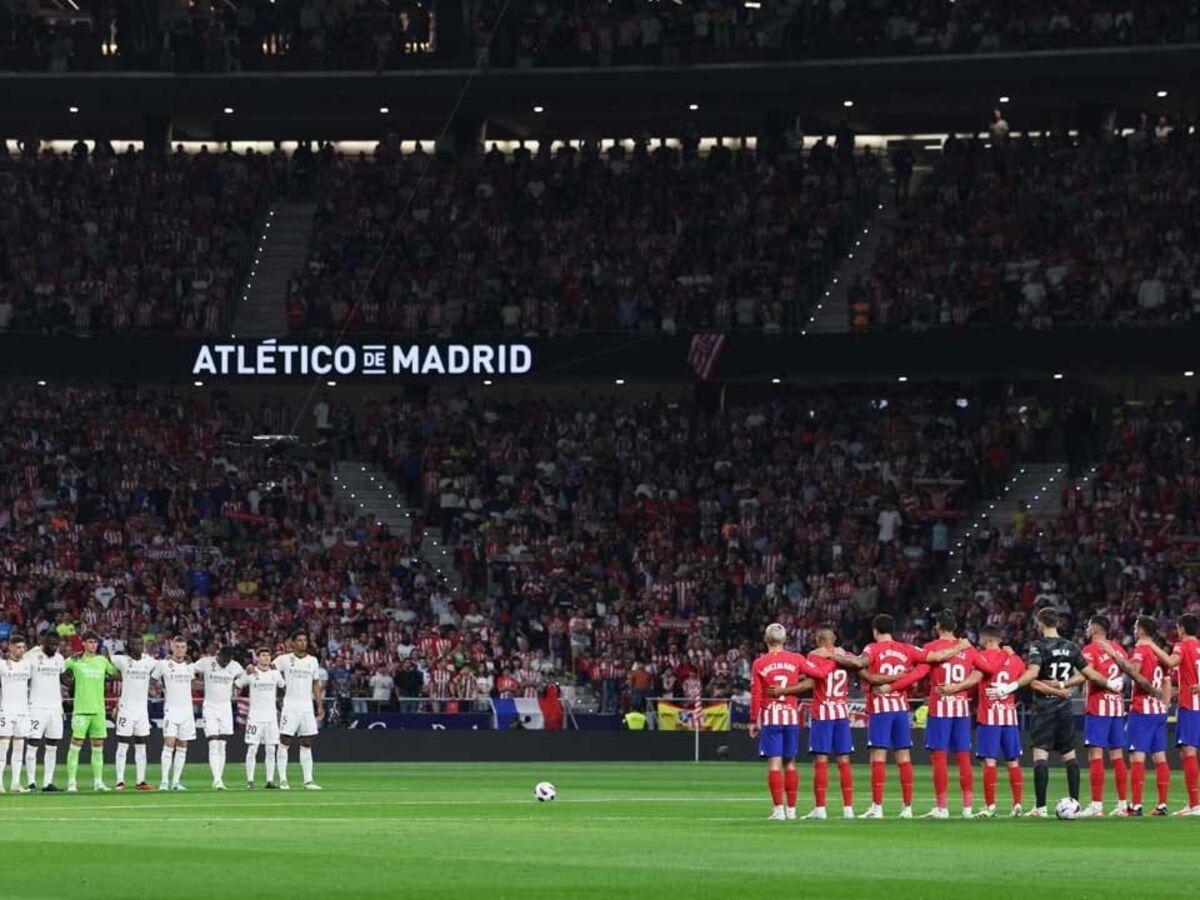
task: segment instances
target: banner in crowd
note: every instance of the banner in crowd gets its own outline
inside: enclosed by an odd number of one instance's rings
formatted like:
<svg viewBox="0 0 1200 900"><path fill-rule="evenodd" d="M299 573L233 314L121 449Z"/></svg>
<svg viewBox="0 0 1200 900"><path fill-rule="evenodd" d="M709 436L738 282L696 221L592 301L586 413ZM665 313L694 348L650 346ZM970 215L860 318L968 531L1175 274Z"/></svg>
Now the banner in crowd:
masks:
<svg viewBox="0 0 1200 900"><path fill-rule="evenodd" d="M530 372L533 365L533 351L528 344L339 344L335 345L282 343L271 339L256 343L203 344L197 350L191 369L191 375L261 377L327 375L348 376L461 375L522 375Z"/></svg>
<svg viewBox="0 0 1200 900"><path fill-rule="evenodd" d="M495 729L502 730L518 728L529 730L542 730L545 726L544 714L538 698L512 698L510 699L496 699L492 701L494 713L493 720Z"/></svg>
<svg viewBox="0 0 1200 900"><path fill-rule="evenodd" d="M702 731L725 732L731 730L730 702L725 700L703 702L698 713L695 705L664 700L658 700L657 706L658 730L663 731L691 731L697 729L697 714L699 723L698 729Z"/></svg>
<svg viewBox="0 0 1200 900"><path fill-rule="evenodd" d="M491 730L493 717L486 713L397 713L382 712L353 715L347 727L351 729L372 730Z"/></svg>

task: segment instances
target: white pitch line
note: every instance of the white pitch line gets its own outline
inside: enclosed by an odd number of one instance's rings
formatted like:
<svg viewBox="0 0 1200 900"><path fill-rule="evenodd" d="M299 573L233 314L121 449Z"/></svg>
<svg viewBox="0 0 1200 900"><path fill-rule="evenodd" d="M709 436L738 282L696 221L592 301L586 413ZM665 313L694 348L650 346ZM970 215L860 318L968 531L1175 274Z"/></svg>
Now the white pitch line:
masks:
<svg viewBox="0 0 1200 900"><path fill-rule="evenodd" d="M316 801L305 807L302 800L278 802L251 802L244 807L250 811L266 808L290 808L309 809L331 807L392 806L401 807L448 806L534 805L537 801L530 799L494 799L371 800L363 798L358 800ZM53 812L105 810L127 810L143 812L165 809L231 809L231 803L157 803L148 799L144 804L139 801L119 804L81 804L77 806L58 806L48 807L30 806L24 808L36 812ZM556 799L554 804L653 803L659 802L682 803L765 803L764 797L720 797L714 798L686 797L638 797L625 797Z"/></svg>

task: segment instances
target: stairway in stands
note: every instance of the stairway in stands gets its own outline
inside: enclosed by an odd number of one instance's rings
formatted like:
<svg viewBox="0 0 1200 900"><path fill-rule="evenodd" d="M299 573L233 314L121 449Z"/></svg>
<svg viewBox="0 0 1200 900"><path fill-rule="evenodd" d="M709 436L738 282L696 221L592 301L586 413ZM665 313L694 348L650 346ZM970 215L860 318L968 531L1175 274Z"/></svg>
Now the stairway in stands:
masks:
<svg viewBox="0 0 1200 900"><path fill-rule="evenodd" d="M357 510L357 514L388 526L393 535L406 536L410 534L413 520L418 511L405 506L404 492L373 464L360 461L340 461L334 467L335 490L338 500L344 507ZM455 593L462 588L462 579L454 563L453 550L444 543L440 528L427 524L423 529L417 554L429 564Z"/></svg>
<svg viewBox="0 0 1200 900"><path fill-rule="evenodd" d="M1068 468L1065 462L1022 464L1015 468L997 497L977 503L970 513L962 518L950 532L950 552L945 575L940 583L934 585L931 594L936 597L951 593L958 584L958 577L962 574L961 561L962 550L966 542L974 539L978 531L986 527L992 530L1008 526L1022 501L1026 504L1031 518L1054 516L1061 510L1061 491L1068 482ZM1087 492L1095 472L1093 467L1075 481L1076 488Z"/></svg>
<svg viewBox="0 0 1200 900"><path fill-rule="evenodd" d="M254 255L249 275L233 321L232 333L240 339L282 337L287 331L286 301L289 280L307 263L316 204L312 201L283 200L275 203L268 212L262 232L252 250Z"/></svg>

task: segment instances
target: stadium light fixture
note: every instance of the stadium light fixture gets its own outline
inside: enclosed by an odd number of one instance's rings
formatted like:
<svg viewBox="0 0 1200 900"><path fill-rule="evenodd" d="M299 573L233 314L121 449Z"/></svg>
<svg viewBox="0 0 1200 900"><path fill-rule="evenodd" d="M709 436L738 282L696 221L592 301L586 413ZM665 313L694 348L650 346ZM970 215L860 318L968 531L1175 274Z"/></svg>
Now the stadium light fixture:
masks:
<svg viewBox="0 0 1200 900"><path fill-rule="evenodd" d="M781 383L781 379L777 377L773 377L771 380L772 385L773 384L779 384Z"/></svg>
<svg viewBox="0 0 1200 900"><path fill-rule="evenodd" d="M540 105L536 105L532 107L535 114L540 114L544 112L544 106Z"/></svg>
<svg viewBox="0 0 1200 900"><path fill-rule="evenodd" d="M1182 374L1186 377L1194 377L1195 373L1194 370L1187 370Z"/></svg>
<svg viewBox="0 0 1200 900"><path fill-rule="evenodd" d="M197 380L193 382L193 383L195 387L202 387L204 383L204 382L200 380ZM44 384L44 381L40 383Z"/></svg>
<svg viewBox="0 0 1200 900"><path fill-rule="evenodd" d="M700 106L696 103L691 103L688 107L690 111L698 111L699 107Z"/></svg>
<svg viewBox="0 0 1200 900"><path fill-rule="evenodd" d="M78 114L79 110L79 107L73 105L68 107L69 113L74 114Z"/></svg>
<svg viewBox="0 0 1200 900"><path fill-rule="evenodd" d="M999 104L1007 104L1010 102L1010 98L1007 94L999 97Z"/></svg>
<svg viewBox="0 0 1200 900"><path fill-rule="evenodd" d="M1053 373L1053 380L1061 380L1064 378L1064 374L1060 372Z"/></svg>
<svg viewBox="0 0 1200 900"><path fill-rule="evenodd" d="M484 386L490 386L494 383L489 379L485 379L483 382Z"/></svg>
<svg viewBox="0 0 1200 900"><path fill-rule="evenodd" d="M379 113L383 115L387 115L390 111L388 106L380 106L379 109Z"/></svg>
<svg viewBox="0 0 1200 900"><path fill-rule="evenodd" d="M1164 90L1159 90L1156 94L1157 98L1161 99L1165 99L1168 95L1168 91Z"/></svg>
<svg viewBox="0 0 1200 900"><path fill-rule="evenodd" d="M897 380L901 383L905 383L908 381L908 377L904 375L900 375Z"/></svg>
<svg viewBox="0 0 1200 900"><path fill-rule="evenodd" d="M42 387L46 386L47 382L44 380L37 380L37 385Z"/></svg>
<svg viewBox="0 0 1200 900"><path fill-rule="evenodd" d="M847 99L842 102L843 107L848 109L854 107L854 101Z"/></svg>
<svg viewBox="0 0 1200 900"><path fill-rule="evenodd" d="M224 107L222 112L226 115L231 115L234 113L234 109L231 107Z"/></svg>
<svg viewBox="0 0 1200 900"><path fill-rule="evenodd" d="M621 378L617 378L614 383L619 386L621 386L625 384L625 379Z"/></svg>
<svg viewBox="0 0 1200 900"><path fill-rule="evenodd" d="M326 382L327 386L331 387L335 387L337 385L337 381L335 380L330 380Z"/></svg>

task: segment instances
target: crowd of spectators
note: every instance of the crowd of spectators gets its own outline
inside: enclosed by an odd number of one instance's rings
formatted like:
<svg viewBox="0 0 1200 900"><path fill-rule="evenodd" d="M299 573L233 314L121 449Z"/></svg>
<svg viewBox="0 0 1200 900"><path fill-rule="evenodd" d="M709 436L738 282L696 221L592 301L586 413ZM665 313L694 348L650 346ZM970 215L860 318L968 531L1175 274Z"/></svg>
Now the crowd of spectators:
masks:
<svg viewBox="0 0 1200 900"><path fill-rule="evenodd" d="M459 395L367 404L356 423L347 409L334 419L359 433L364 450L393 471L419 511L400 535L337 504L327 461L305 450L253 447L251 434L288 432L298 411L276 396L242 407L220 393L9 387L0 392L0 408L9 426L0 444L0 640L16 629L36 635L52 627L74 642L85 629L99 630L117 650L129 634L143 634L153 654L181 633L199 650L219 643L281 647L292 629L307 628L329 674L332 693L363 698L424 696L428 702L471 704L483 696L537 696L550 679L591 686L605 711L658 694L728 696L736 692L765 621L780 618L802 639L819 622L831 618L854 641L875 609L906 610L945 559L947 527L1028 442L1028 428L1007 412L947 401L791 400L717 413L663 402L489 403ZM463 588L449 588L419 555L426 521L441 521L459 554Z"/></svg>
<svg viewBox="0 0 1200 900"><path fill-rule="evenodd" d="M740 0L694 0L685 4L648 0L477 0L474 29L479 62L517 67L628 64L694 64L846 56L977 53L1195 41L1200 38L1200 4L1188 0L1090 0L1069 3L1056 0L767 0L750 4Z"/></svg>
<svg viewBox="0 0 1200 900"><path fill-rule="evenodd" d="M963 607L969 627L976 628L988 623L1006 627L1014 641L1029 637L1030 610L1042 605L1055 605L1070 617L1080 637L1088 613L1103 613L1115 623L1115 638L1127 644L1132 641L1134 617L1145 613L1168 625L1185 612L1200 610L1200 469L1195 442L1200 426L1200 408L1193 399L1165 397L1149 404L1118 403L1105 413L1111 421L1094 474L1063 489L1057 514L1037 516L1020 509L1010 522L983 521L964 545Z"/></svg>
<svg viewBox="0 0 1200 900"><path fill-rule="evenodd" d="M870 274L852 286L856 328L913 329L999 325L1042 330L1064 324L1122 325L1172 325L1194 321L1200 310L1200 219L1196 214L1200 167L1200 135L1148 117L1129 135L1050 134L1039 138L1009 136L999 115L987 146L982 138L960 139L951 135L933 172L925 178L880 249Z"/></svg>
<svg viewBox="0 0 1200 900"><path fill-rule="evenodd" d="M533 153L522 145L509 158L494 147L481 156L401 154L384 142L374 157L326 159L308 266L295 277L287 304L292 329L448 334L495 331L555 335L587 330L631 330L672 333L687 328L758 328L769 334L799 325L829 273L829 268L875 202L882 169L875 154L852 154L850 144L821 142L808 153L757 154L746 146L722 143L700 157L697 138L687 136L677 143L637 141L634 148L560 145L555 154L544 140Z"/></svg>
<svg viewBox="0 0 1200 900"><path fill-rule="evenodd" d="M267 70L381 70L415 66L480 64L500 67L693 64L848 56L992 52L1142 44L1154 45L1200 39L1200 5L1193 0L835 0L694 0L673 3L660 0L468 0L464 17L439 15L436 0L237 0L236 4L173 0L80 0L50 14L32 12L25 0L0 0L0 68L47 71L140 70L229 72ZM440 43L450 50L434 55Z"/></svg>
<svg viewBox="0 0 1200 900"><path fill-rule="evenodd" d="M877 609L904 614L922 597L947 555L949 529L971 502L1003 480L1011 461L1031 452L1032 423L1007 407L987 408L965 397L930 400L801 398L719 412L669 402L600 400L496 402L461 395L426 404L401 401L369 407L363 419L364 452L389 471L459 553L459 567L473 596L486 596L510 641L544 652L551 665L594 689L603 709L613 710L623 687L632 705L653 694L726 697L739 690L766 623L778 619L803 643L820 622L835 621L848 643L863 639Z"/></svg>
<svg viewBox="0 0 1200 900"><path fill-rule="evenodd" d="M269 157L257 154L172 153L158 160L131 148L119 154L102 141L90 152L81 142L70 154L38 153L34 144L13 155L0 140L0 333L6 330L63 334L88 334L152 332L185 335L216 334L244 283L253 237L265 207L271 181Z"/></svg>
<svg viewBox="0 0 1200 900"><path fill-rule="evenodd" d="M51 15L32 12L26 0L0 0L0 69L44 71L153 71L222 72L297 70L380 70L429 65L435 34L432 0L394 0L381 4L370 0L240 0L232 2L165 0L77 0L70 12L59 8Z"/></svg>

